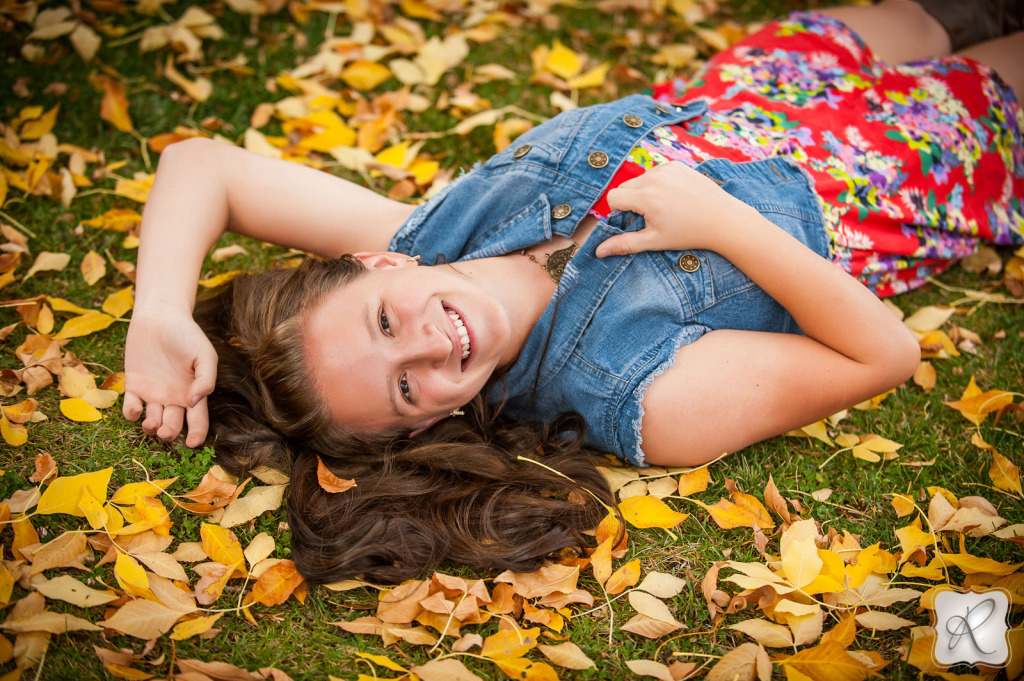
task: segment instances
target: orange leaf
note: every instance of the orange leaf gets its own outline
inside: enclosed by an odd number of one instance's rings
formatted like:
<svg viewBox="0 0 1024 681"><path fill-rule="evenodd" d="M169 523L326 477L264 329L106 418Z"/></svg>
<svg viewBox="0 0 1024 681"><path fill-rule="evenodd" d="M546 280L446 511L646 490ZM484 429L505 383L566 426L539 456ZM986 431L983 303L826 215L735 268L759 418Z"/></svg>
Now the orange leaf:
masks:
<svg viewBox="0 0 1024 681"><path fill-rule="evenodd" d="M104 75L96 75L89 78L95 89L104 91L104 95L101 105L100 117L109 122L120 131L131 132L134 128L128 110L128 103L125 93L125 85L121 82Z"/></svg>
<svg viewBox="0 0 1024 681"><path fill-rule="evenodd" d="M815 681L860 681L872 675L871 671L858 660L849 654L841 644L832 641L810 648L805 649L796 654L780 661L784 669L795 671Z"/></svg>
<svg viewBox="0 0 1024 681"><path fill-rule="evenodd" d="M594 576L598 583L603 585L610 576L612 572L611 563L611 538L601 543L590 557Z"/></svg>
<svg viewBox="0 0 1024 681"><path fill-rule="evenodd" d="M996 411L1013 402L1014 394L1004 391L994 390L983 392L978 388L972 376L960 399L956 401L943 403L958 410L967 420L979 426L989 412Z"/></svg>
<svg viewBox="0 0 1024 681"><path fill-rule="evenodd" d="M711 507L695 499L694 502L706 509L711 515L716 524L723 529L728 529L740 527L748 527L769 528L774 527L774 523L765 511L765 516L760 517L748 508L743 507L723 498Z"/></svg>
<svg viewBox="0 0 1024 681"><path fill-rule="evenodd" d="M680 475L678 486L678 492L680 496L688 496L706 490L709 482L709 474L707 466Z"/></svg>
<svg viewBox="0 0 1024 681"><path fill-rule="evenodd" d="M332 473L318 456L317 476L320 487L325 491L329 493L338 493L346 491L357 485L354 479L342 479Z"/></svg>
<svg viewBox="0 0 1024 681"><path fill-rule="evenodd" d="M290 560L283 560L269 568L260 576L246 600L253 601L269 606L277 605L286 601L296 588L304 582L304 578L297 572L294 562Z"/></svg>
<svg viewBox="0 0 1024 681"><path fill-rule="evenodd" d="M608 593L613 595L619 593L625 589L633 586L639 581L640 573L640 563L639 559L634 559L619 567L609 578L605 586Z"/></svg>
<svg viewBox="0 0 1024 681"><path fill-rule="evenodd" d="M1023 494L1019 468L1013 464L1010 460L993 449L993 462L990 468L989 473L995 487L1007 491L1014 492L1019 495Z"/></svg>

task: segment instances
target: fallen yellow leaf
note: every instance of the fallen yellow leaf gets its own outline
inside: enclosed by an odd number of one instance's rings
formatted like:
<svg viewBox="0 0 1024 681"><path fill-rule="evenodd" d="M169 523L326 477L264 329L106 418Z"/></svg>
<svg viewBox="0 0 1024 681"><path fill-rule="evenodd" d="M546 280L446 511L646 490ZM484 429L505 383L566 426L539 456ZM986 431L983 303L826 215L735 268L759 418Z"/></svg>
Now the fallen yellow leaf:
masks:
<svg viewBox="0 0 1024 681"><path fill-rule="evenodd" d="M59 406L62 414L66 417L77 422L93 422L103 419L102 415L97 409L81 398L71 398L62 400Z"/></svg>
<svg viewBox="0 0 1024 681"><path fill-rule="evenodd" d="M665 502L654 497L644 496L636 496L625 499L618 505L625 520L635 527L640 528L650 528L655 527L667 529L674 527L687 518L688 514L678 512L669 507Z"/></svg>

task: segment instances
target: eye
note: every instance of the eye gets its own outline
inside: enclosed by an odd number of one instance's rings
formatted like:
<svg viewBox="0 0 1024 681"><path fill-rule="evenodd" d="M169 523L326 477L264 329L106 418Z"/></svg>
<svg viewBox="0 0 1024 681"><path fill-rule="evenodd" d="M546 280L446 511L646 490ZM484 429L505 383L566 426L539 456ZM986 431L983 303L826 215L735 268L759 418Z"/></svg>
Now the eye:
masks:
<svg viewBox="0 0 1024 681"><path fill-rule="evenodd" d="M399 381L399 388L402 395L405 400L410 403L412 402L410 389L407 376L406 374L403 374Z"/></svg>
<svg viewBox="0 0 1024 681"><path fill-rule="evenodd" d="M382 310L379 316L379 321L380 327L385 334L389 336L392 336L389 320L386 313Z"/></svg>

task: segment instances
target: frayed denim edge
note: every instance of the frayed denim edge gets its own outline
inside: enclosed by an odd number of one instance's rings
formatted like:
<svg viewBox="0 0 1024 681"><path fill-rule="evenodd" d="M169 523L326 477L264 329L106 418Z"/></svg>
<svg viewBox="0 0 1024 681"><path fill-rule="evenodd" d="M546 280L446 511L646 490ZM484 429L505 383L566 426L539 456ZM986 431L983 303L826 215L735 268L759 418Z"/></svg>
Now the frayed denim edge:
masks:
<svg viewBox="0 0 1024 681"><path fill-rule="evenodd" d="M705 326L697 324L685 327L683 331L673 339L673 346L669 358L649 373L637 387L633 390L632 394L636 400L638 414L633 420L632 424L635 443L635 461L631 459L631 463L637 466L644 467L650 466L645 460L645 455L641 447L643 441L641 431L643 418L645 411L643 404L643 399L647 389L654 379L662 374L676 362L676 354L680 348L697 340L711 330ZM702 329L699 335L694 336L690 335L691 330L698 327Z"/></svg>
<svg viewBox="0 0 1024 681"><path fill-rule="evenodd" d="M402 226L398 229L389 242L389 250L395 251L402 247L402 241L411 238L415 238L415 233L433 210L453 188L459 182L483 165L479 160L468 170L461 168L459 175L437 193L418 206Z"/></svg>

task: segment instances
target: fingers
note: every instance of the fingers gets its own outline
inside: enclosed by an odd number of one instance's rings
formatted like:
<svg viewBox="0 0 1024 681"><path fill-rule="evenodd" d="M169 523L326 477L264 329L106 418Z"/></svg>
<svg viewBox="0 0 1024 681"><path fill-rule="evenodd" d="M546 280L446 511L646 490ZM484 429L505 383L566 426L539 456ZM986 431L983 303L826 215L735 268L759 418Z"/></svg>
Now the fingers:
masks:
<svg viewBox="0 0 1024 681"><path fill-rule="evenodd" d="M157 437L166 441L174 439L180 432L184 423L185 409L178 406L165 406L163 410L163 415L162 422L156 433Z"/></svg>
<svg viewBox="0 0 1024 681"><path fill-rule="evenodd" d="M637 204L637 196L632 187L627 186L631 180L617 187L612 189L607 193L606 197L609 207L613 211L627 211L642 212Z"/></svg>
<svg viewBox="0 0 1024 681"><path fill-rule="evenodd" d="M143 430L149 435L155 435L162 423L163 417L163 405L158 403L148 402L145 409L146 416L142 423Z"/></svg>
<svg viewBox="0 0 1024 681"><path fill-rule="evenodd" d="M122 409L122 412L125 418L130 421L136 421L143 413L144 409L142 401L140 397L134 393L130 392L125 392Z"/></svg>
<svg viewBox="0 0 1024 681"><path fill-rule="evenodd" d="M195 408L201 400L205 399L215 389L217 368L217 354L211 350L208 356L200 357L195 364L195 377L190 387L190 398L189 403L191 408Z"/></svg>
<svg viewBox="0 0 1024 681"><path fill-rule="evenodd" d="M138 419L144 409L146 416L141 426L146 434L158 437L162 440L169 441L177 437L181 431L187 418L188 430L186 445L190 447L196 447L204 444L209 428L209 421L206 397L201 397L194 407L186 408L175 406L167 406L151 402L143 406L142 400L135 393L126 393L123 411L126 418L133 421Z"/></svg>
<svg viewBox="0 0 1024 681"><path fill-rule="evenodd" d="M166 441L174 439L180 433L183 424L185 409L181 407L172 405L168 406L152 402L148 402L145 408L146 417L142 424L143 431L149 435L158 437Z"/></svg>
<svg viewBox="0 0 1024 681"><path fill-rule="evenodd" d="M197 447L203 444L206 438L209 427L209 419L206 398L202 398L197 404L187 410L188 434L186 440L186 445L190 447Z"/></svg>
<svg viewBox="0 0 1024 681"><path fill-rule="evenodd" d="M645 230L620 234L608 238L596 248L596 257L601 258L614 255L621 256L648 250L661 250L653 240L653 235Z"/></svg>

